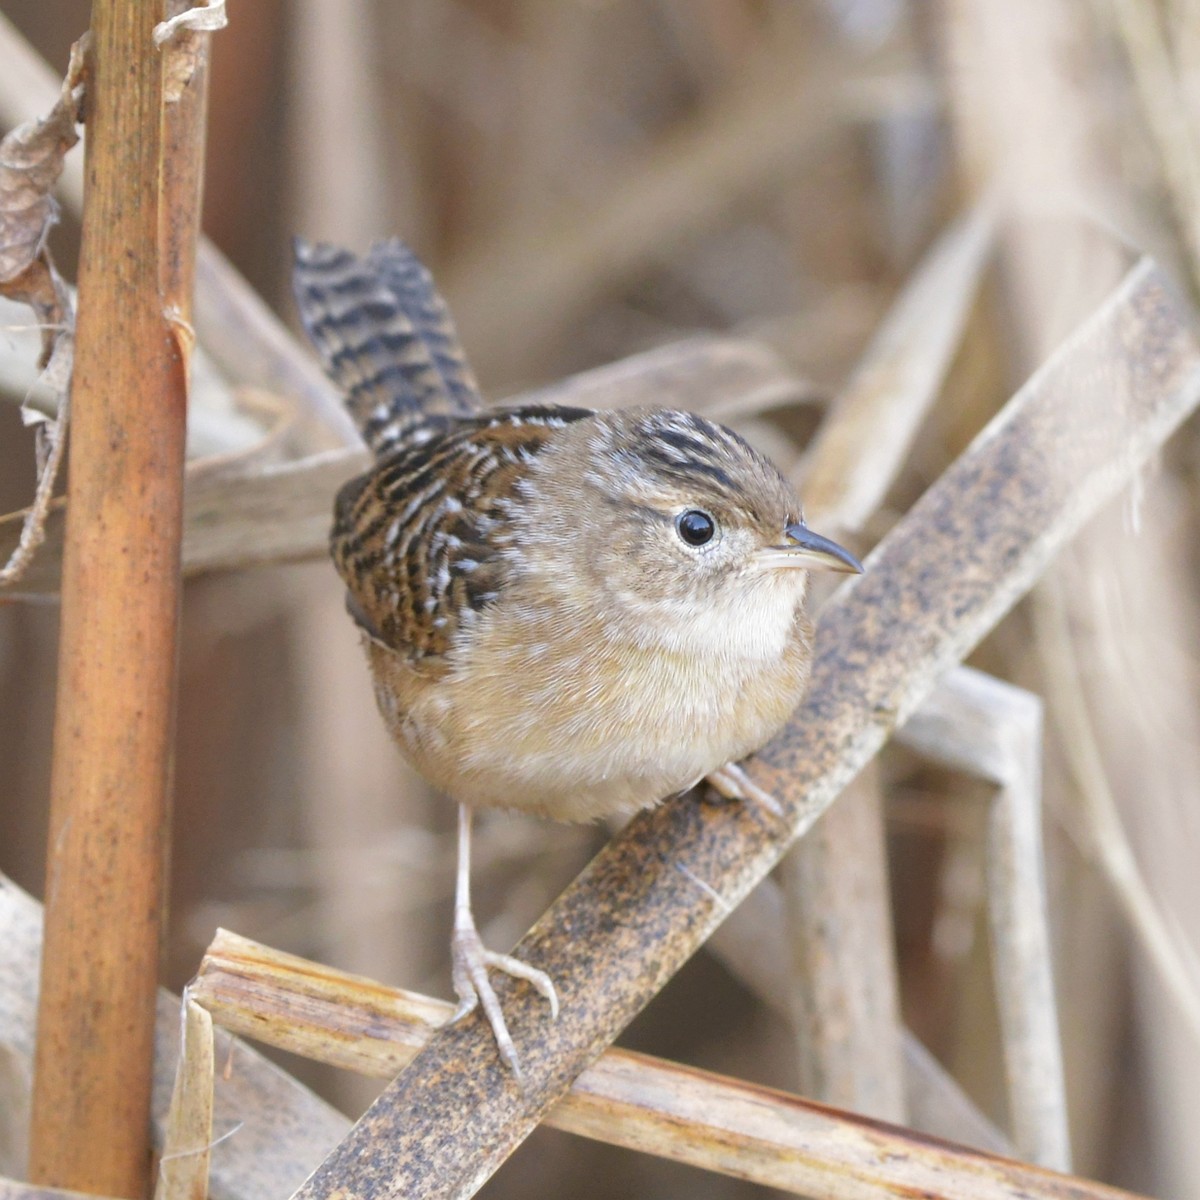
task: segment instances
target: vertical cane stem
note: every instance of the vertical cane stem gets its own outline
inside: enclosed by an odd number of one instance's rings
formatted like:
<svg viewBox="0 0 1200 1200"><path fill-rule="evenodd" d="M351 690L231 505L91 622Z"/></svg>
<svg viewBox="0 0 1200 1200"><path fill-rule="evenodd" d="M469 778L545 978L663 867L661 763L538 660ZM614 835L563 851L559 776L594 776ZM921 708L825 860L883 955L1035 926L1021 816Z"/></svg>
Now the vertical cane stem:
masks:
<svg viewBox="0 0 1200 1200"><path fill-rule="evenodd" d="M180 591L179 566L191 277L198 217L205 44L189 43L195 62L181 61L180 47L155 47L152 29L168 12L147 0L94 0L86 100L87 150L60 646L52 780L45 939L29 1172L35 1182L132 1198L147 1193L149 1114L155 996L162 918Z"/></svg>

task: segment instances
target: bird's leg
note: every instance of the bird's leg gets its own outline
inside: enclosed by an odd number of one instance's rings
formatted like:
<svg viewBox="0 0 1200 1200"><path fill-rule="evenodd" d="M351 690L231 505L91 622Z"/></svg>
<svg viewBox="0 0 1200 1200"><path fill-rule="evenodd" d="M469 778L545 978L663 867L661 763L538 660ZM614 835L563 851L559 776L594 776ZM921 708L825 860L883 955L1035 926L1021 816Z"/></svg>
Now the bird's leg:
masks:
<svg viewBox="0 0 1200 1200"><path fill-rule="evenodd" d="M774 796L754 782L740 764L731 762L707 775L707 782L724 798L757 804L778 819L786 821L786 815Z"/></svg>
<svg viewBox="0 0 1200 1200"><path fill-rule="evenodd" d="M519 1061L500 1004L488 978L488 968L495 968L528 982L550 1003L552 1019L558 1016L558 1000L554 984L547 974L511 956L489 951L483 946L472 914L470 896L470 848L472 812L469 806L460 804L458 811L458 848L454 930L452 940L452 979L460 1003L451 1020L457 1021L469 1014L481 1002L495 1038L501 1057L516 1077L520 1078Z"/></svg>

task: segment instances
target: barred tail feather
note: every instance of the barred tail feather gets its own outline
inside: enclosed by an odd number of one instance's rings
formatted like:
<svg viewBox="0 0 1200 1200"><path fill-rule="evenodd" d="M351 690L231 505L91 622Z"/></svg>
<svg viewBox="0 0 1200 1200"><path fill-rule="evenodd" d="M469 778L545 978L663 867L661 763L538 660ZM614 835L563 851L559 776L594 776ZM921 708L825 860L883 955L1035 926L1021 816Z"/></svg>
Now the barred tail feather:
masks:
<svg viewBox="0 0 1200 1200"><path fill-rule="evenodd" d="M297 238L294 242L293 287L301 319L331 378L344 390L348 409L370 447L379 455L416 436L429 417L467 415L482 406L465 365L455 374L450 365L463 360L449 318L428 274L402 243L388 243L383 264L397 281L404 281L403 294L398 296L374 259L362 260L346 250ZM421 299L421 284L428 290L428 298ZM400 270L405 259L414 266ZM450 386L448 371L456 382Z"/></svg>
<svg viewBox="0 0 1200 1200"><path fill-rule="evenodd" d="M448 308L427 269L404 242L397 237L372 245L367 259L389 291L394 295L426 346L448 394L464 414L478 411L482 406L476 381L466 359Z"/></svg>

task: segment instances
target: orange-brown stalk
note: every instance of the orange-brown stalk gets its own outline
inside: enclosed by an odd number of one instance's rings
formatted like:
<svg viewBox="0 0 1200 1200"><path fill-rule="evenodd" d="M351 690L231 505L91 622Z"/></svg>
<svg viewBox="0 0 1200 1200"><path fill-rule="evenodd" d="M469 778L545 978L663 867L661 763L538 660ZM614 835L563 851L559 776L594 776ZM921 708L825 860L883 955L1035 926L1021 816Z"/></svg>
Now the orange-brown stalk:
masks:
<svg viewBox="0 0 1200 1200"><path fill-rule="evenodd" d="M161 925L180 596L180 547L190 285L199 208L198 165L203 136L203 48L192 66L180 65L181 47L153 45L153 25L169 12L140 0L94 0L85 110L88 135L70 457L45 925L29 1176L38 1183L132 1198L146 1194L149 1168L149 1115L155 995Z"/></svg>

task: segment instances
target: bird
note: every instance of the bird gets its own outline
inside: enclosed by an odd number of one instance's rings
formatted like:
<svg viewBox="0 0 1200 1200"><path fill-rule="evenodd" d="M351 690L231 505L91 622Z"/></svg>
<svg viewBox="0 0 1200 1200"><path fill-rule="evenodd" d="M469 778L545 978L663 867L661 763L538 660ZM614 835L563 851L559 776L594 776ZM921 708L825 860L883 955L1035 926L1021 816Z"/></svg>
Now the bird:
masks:
<svg viewBox="0 0 1200 1200"><path fill-rule="evenodd" d="M519 1080L521 1064L488 972L494 969L527 981L559 1014L555 984L545 972L482 945L469 899L472 813L483 807L518 810L561 821L586 822L634 813L707 780L721 795L779 813L778 803L737 764L780 730L801 699L810 672L813 627L804 609L810 568L862 572L854 554L806 527L795 491L771 462L734 431L689 411L646 406L600 411L554 404L485 405L446 306L429 272L401 239L378 242L365 254L296 238L292 284L302 325L374 456L373 466L338 491L329 548L369 662L377 705L399 750L419 774L458 805L458 852L451 958L457 1022L481 1004L503 1061Z"/></svg>

